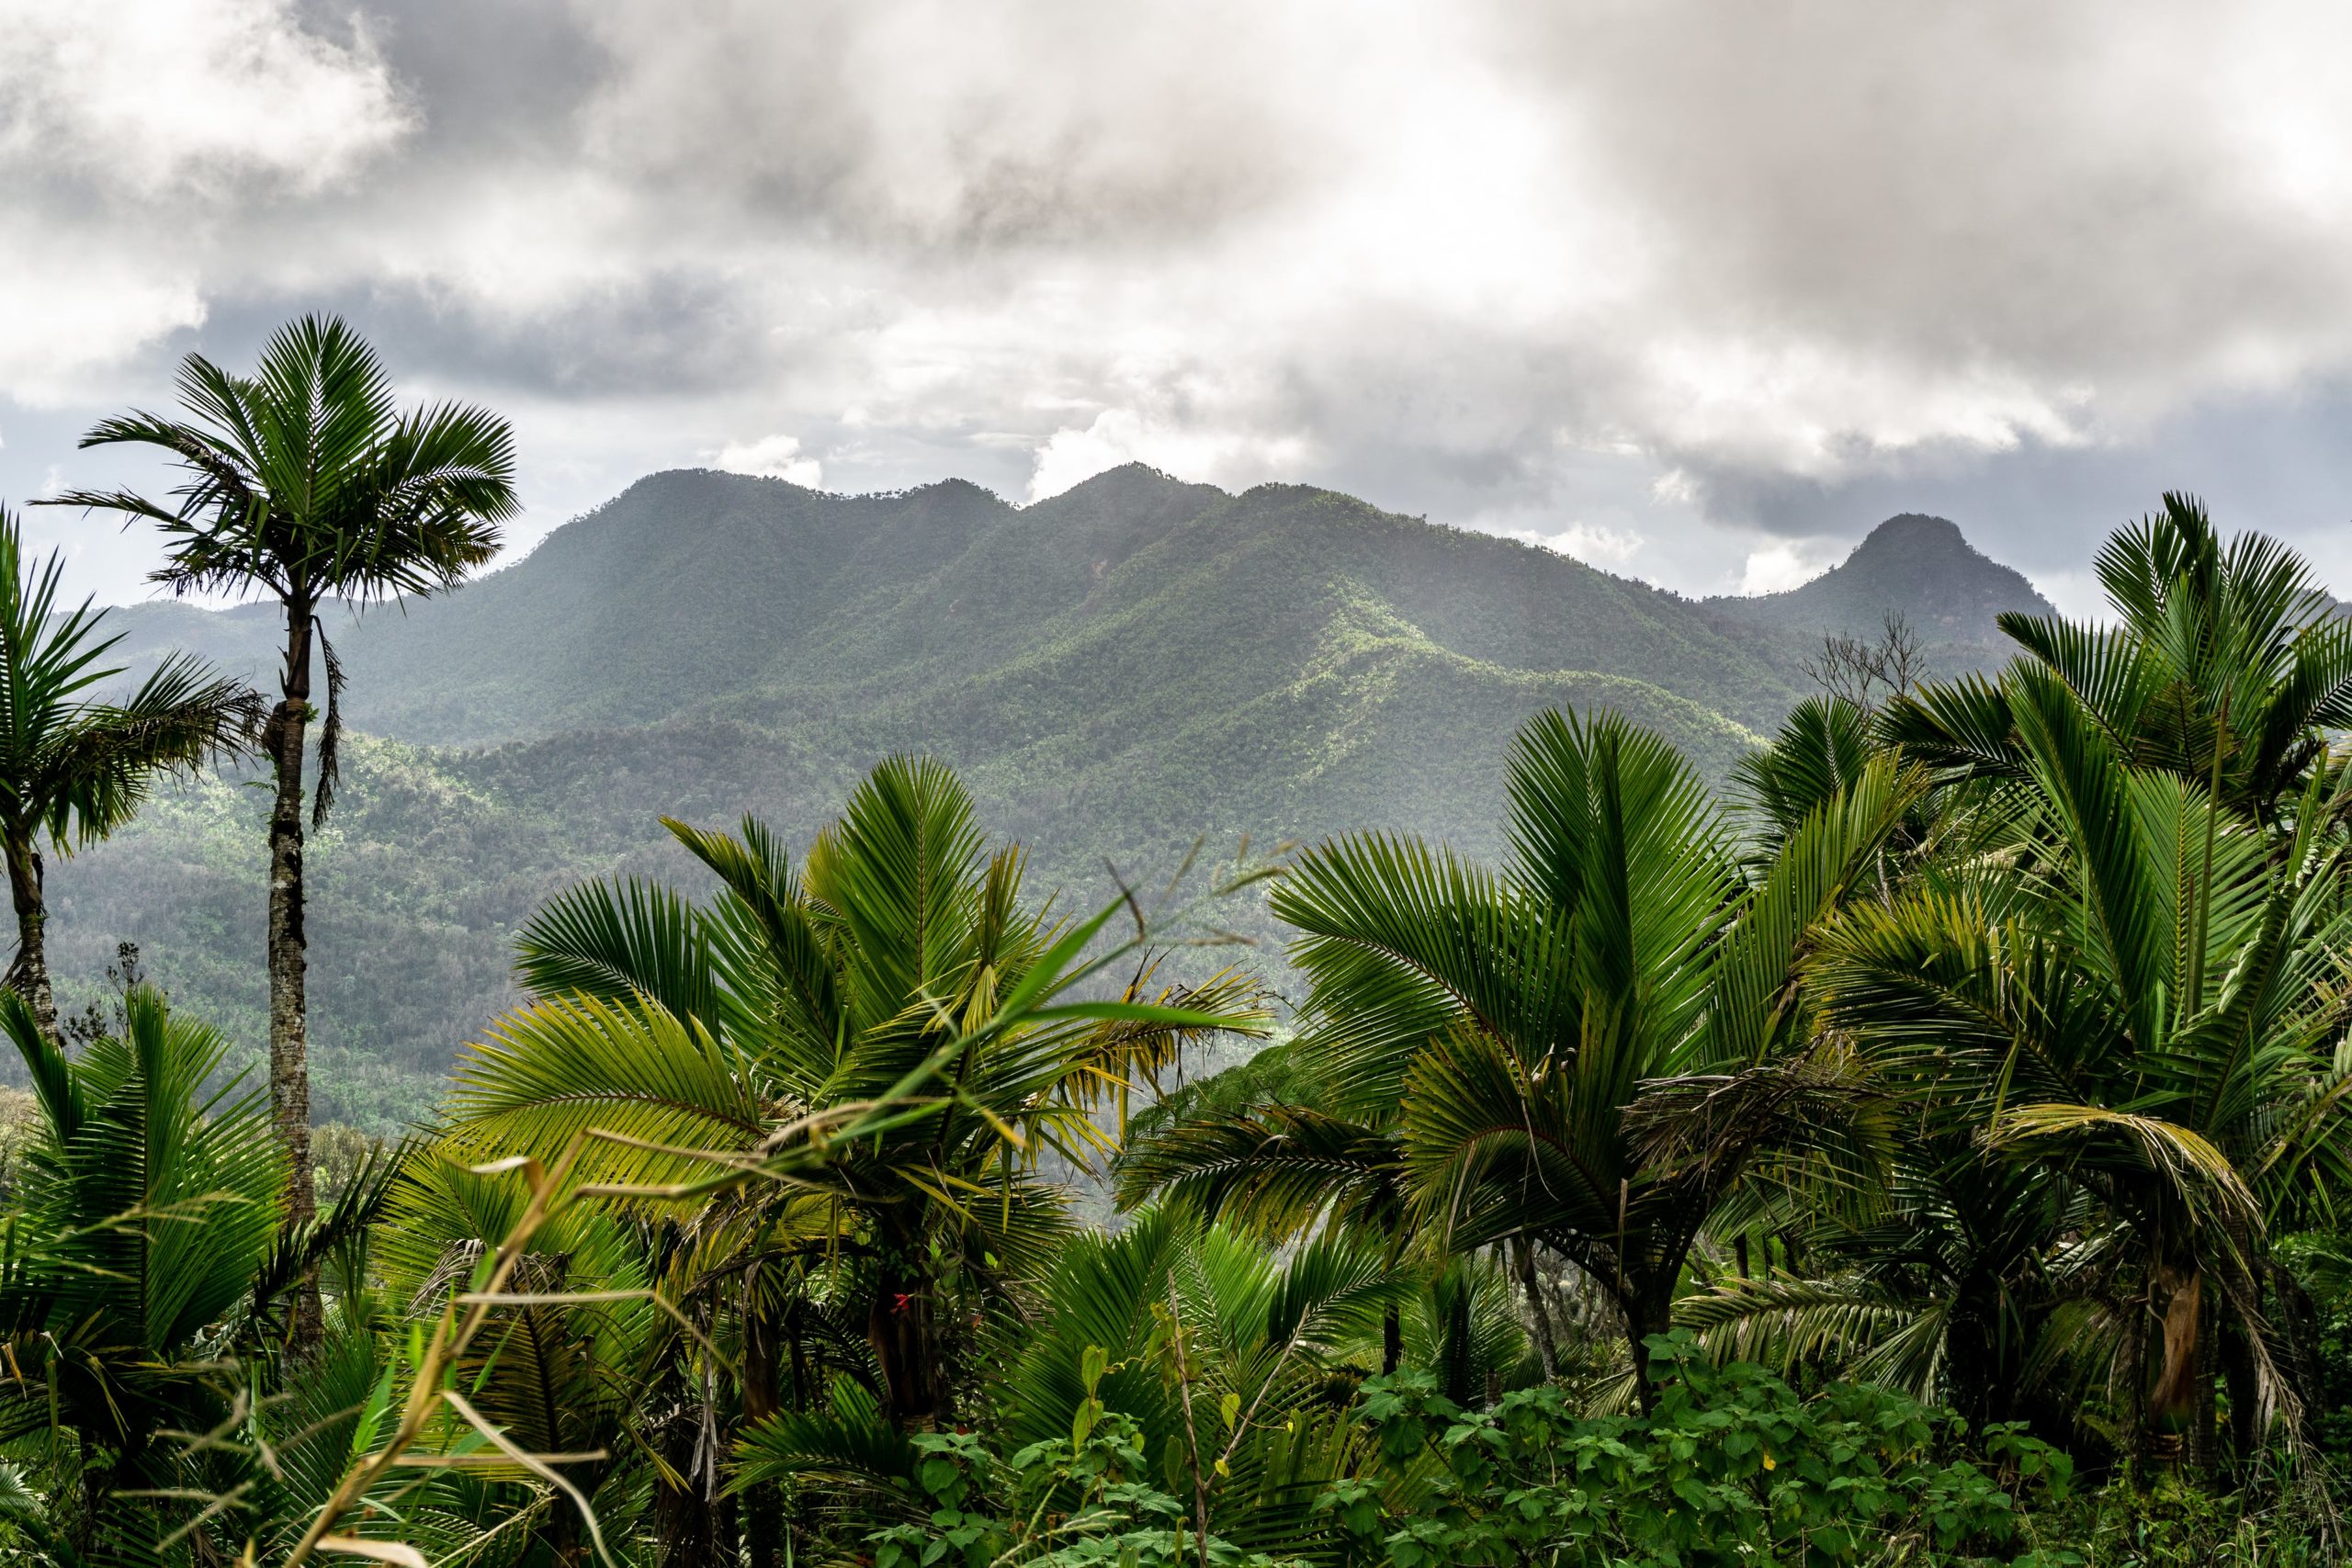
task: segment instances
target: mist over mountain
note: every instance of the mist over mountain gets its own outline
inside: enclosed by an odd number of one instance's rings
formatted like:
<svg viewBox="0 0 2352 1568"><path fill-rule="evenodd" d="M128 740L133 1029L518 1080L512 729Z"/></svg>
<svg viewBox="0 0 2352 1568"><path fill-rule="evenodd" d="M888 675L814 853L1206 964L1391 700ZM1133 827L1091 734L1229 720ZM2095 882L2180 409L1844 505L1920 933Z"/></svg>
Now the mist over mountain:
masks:
<svg viewBox="0 0 2352 1568"><path fill-rule="evenodd" d="M1611 707L1665 734L1715 779L1811 687L1799 667L1825 631L1866 632L1900 609L1947 667L1984 661L1994 612L2048 607L2022 577L1977 555L1949 522L1905 516L1883 525L1841 568L1793 592L1749 601L1689 601L1519 542L1430 525L1328 491L1270 484L1236 495L1130 465L1025 508L961 480L857 498L709 470L656 473L553 535L526 558L444 598L338 618L330 630L350 679L345 784L312 853L311 998L319 1114L386 1126L429 1102L456 1047L511 1000L510 939L543 900L583 874L644 874L703 885L656 818L725 824L750 811L802 843L871 763L892 751L932 751L965 772L991 833L1029 846L1035 884L1091 906L1113 891L1112 873L1157 882L1201 839L1211 856L1360 828L1424 831L1483 857L1499 849L1502 755L1512 731L1541 709ZM177 788L115 840L51 871L51 938L59 971L85 994L119 938L139 942L151 972L257 1055L266 1030L259 976L266 795L235 777ZM115 613L134 665L182 646L271 683L277 628L264 608L210 612L166 603ZM1245 908L1233 923L1271 940L1272 924Z"/></svg>

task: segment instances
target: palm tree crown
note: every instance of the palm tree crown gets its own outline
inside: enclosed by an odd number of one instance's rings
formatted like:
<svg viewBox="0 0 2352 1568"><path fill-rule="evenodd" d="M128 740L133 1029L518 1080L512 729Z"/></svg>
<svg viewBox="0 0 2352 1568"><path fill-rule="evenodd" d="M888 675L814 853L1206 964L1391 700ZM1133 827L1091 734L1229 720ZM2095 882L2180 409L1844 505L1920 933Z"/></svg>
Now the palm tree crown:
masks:
<svg viewBox="0 0 2352 1568"><path fill-rule="evenodd" d="M1443 1251L1540 1244L1567 1258L1617 1305L1645 1396L1645 1338L1663 1330L1687 1253L1709 1214L1755 1152L1839 1094L1797 1056L1807 1037L1797 968L1812 925L1840 902L1923 787L1917 775L1882 757L1795 823L1767 874L1750 884L1701 784L1667 744L1610 716L1581 722L1553 713L1522 731L1509 769L1512 857L1499 874L1411 840L1363 836L1332 841L1307 854L1275 890L1274 911L1302 932L1292 952L1312 983L1297 1045L1349 1127L1283 1116L1281 1152L1324 1161L1345 1206L1378 1192L1373 1168L1384 1133L1420 1229ZM1182 1192L1188 1161L1234 1162L1210 1128L1161 1134L1152 1173ZM1686 1093L1635 1116L1650 1089L1669 1078Z"/></svg>
<svg viewBox="0 0 2352 1568"><path fill-rule="evenodd" d="M176 592L265 593L278 601L286 623L280 694L262 736L275 773L268 925L272 1111L289 1154L292 1214L306 1221L315 1206L310 1155L302 801L315 639L328 683L311 824L322 820L336 785L342 669L322 629L321 608L332 600L364 604L447 588L496 552L500 523L517 510L512 432L503 421L479 408L443 402L403 412L377 353L339 318L306 316L271 335L253 376L232 374L198 354L187 356L176 378L183 419L141 412L103 422L84 435L82 446L141 445L166 452L184 477L161 502L128 490L68 491L54 502L153 520L165 535L168 559L153 577ZM316 1292L305 1292L301 1335L314 1342L319 1332Z"/></svg>
<svg viewBox="0 0 2352 1568"><path fill-rule="evenodd" d="M944 1407L947 1362L941 1294L949 1270L980 1273L1035 1261L1067 1225L1060 1194L1028 1168L1043 1151L1080 1162L1107 1141L1094 1116L1124 1086L1158 1070L1200 1029L1257 1027L1253 992L1234 980L1147 999L1148 968L1120 999L1036 1008L1022 1028L989 1033L989 1021L1013 1008L1031 1009L1098 922L1065 927L1023 901L1020 851L986 852L966 790L944 764L894 758L875 769L797 868L772 832L750 821L739 838L669 824L679 840L719 878L724 893L709 910L645 885L590 884L549 905L522 936L522 975L537 999L499 1024L462 1062L455 1107L459 1138L484 1149L554 1151L590 1127L638 1140L633 1151L605 1156L613 1175L645 1181L678 1172L677 1147L756 1152L777 1127L809 1111L879 1099L960 1035L973 1043L943 1068L938 1108L885 1137L834 1151L826 1187L781 1205L759 1246L858 1263L857 1325L872 1348L886 1411L899 1421L927 1421Z"/></svg>
<svg viewBox="0 0 2352 1568"><path fill-rule="evenodd" d="M2224 805L2267 821L2324 757L2323 731L2352 725L2352 625L2337 616L2303 560L2276 540L2248 533L2224 542L2195 497L2167 492L2160 512L2112 536L2097 555L2097 572L2118 622L2107 628L2012 612L1999 617L2002 628L2031 660L2063 682L2125 761L2209 783ZM1883 714L1886 737L1920 759L1962 775L2018 777L2027 766L2003 682L1974 676L1898 698Z"/></svg>
<svg viewBox="0 0 2352 1568"><path fill-rule="evenodd" d="M109 835L130 819L159 773L184 769L249 744L258 719L258 697L185 654L167 657L119 704L98 699L95 690L124 671L102 662L118 639L102 635L104 615L88 603L61 612L58 602L62 560L56 553L36 565L27 560L18 520L0 508L0 850L5 850L18 930L18 947L8 982L29 1000L43 1030L54 1037L57 1022L45 954L41 850L62 855Z"/></svg>

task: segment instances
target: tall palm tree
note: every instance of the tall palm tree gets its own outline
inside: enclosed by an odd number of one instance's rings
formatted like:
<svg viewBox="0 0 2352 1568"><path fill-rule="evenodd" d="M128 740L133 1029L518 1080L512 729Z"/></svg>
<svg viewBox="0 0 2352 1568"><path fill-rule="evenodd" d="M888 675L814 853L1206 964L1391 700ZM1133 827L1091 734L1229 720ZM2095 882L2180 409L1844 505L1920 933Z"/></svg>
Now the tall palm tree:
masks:
<svg viewBox="0 0 2352 1568"><path fill-rule="evenodd" d="M1546 1247L1577 1266L1618 1306L1639 1394L1649 1398L1646 1339L1668 1328L1670 1304L1692 1243L1711 1212L1758 1150L1849 1103L1834 1062L1806 1056L1801 964L1813 927L1842 901L1924 787L1918 775L1883 757L1804 819L1759 880L1745 878L1702 785L1665 741L1608 715L1582 722L1551 713L1522 730L1508 770L1512 856L1497 874L1413 840L1362 835L1315 849L1275 888L1273 910L1301 932L1291 952L1312 983L1297 1048L1316 1062L1338 1115L1396 1127L1404 1185L1436 1243L1455 1251L1521 1243Z"/></svg>
<svg viewBox="0 0 2352 1568"><path fill-rule="evenodd" d="M517 511L512 433L505 422L477 407L443 403L402 412L377 353L337 317L305 316L270 336L253 376L237 375L196 354L184 359L176 380L183 418L139 412L93 426L81 446L139 445L162 449L186 476L162 502L127 490L71 491L54 501L155 521L165 536L169 560L152 576L178 593L262 594L277 601L285 621L280 696L262 737L275 773L268 921L272 1112L289 1154L289 1213L299 1223L315 1210L309 1143L303 852L306 737L311 721L313 655L325 665L327 697L311 825L324 818L335 784L342 670L323 634L322 610L337 602L363 604L446 590L495 554L502 522ZM315 1292L308 1292L303 1337L316 1337Z"/></svg>
<svg viewBox="0 0 2352 1568"><path fill-rule="evenodd" d="M1994 690L2011 725L2018 775L2005 798L2022 831L2007 850L1846 912L1824 933L1814 979L1825 1022L1852 1037L1912 1098L1971 1106L1988 1151L2093 1191L2129 1247L2117 1289L2123 1325L2117 1396L2143 1458L2155 1416L2188 1420L2192 1451L2211 1448L2211 1325L2233 1317L2256 1358L2254 1383L2232 1397L2267 1406L2278 1390L2267 1363L2259 1273L2272 1216L2333 1201L2346 1190L2352 1070L2346 1066L2346 854L2336 829L2352 800L2352 773L2312 766L2279 839L2172 768L2132 766L2107 720L2048 667L2018 660Z"/></svg>
<svg viewBox="0 0 2352 1568"><path fill-rule="evenodd" d="M258 718L258 697L188 657L167 658L119 705L96 699L92 692L123 671L99 663L118 639L100 636L105 615L88 602L61 614L57 603L62 560L56 552L39 563L27 560L18 520L0 507L0 852L4 852L17 928L17 951L6 982L26 998L43 1033L57 1038L56 1010L46 958L42 849L62 857L119 829L131 818L158 774L187 768L249 744Z"/></svg>
<svg viewBox="0 0 2352 1568"><path fill-rule="evenodd" d="M777 1126L810 1111L875 1099L959 1036L971 1041L944 1069L937 1107L887 1136L829 1152L824 1184L777 1190L761 1243L845 1263L882 1409L899 1426L929 1426L946 1412L953 1365L949 1309L956 1282L1035 1263L1067 1226L1061 1198L1014 1149L1084 1160L1108 1142L1093 1113L1136 1077L1156 1072L1199 1031L1261 1026L1253 988L1231 977L1195 990L1146 996L1147 973L1121 998L1036 1008L1018 1028L989 1032L988 1021L1035 1003L1108 916L1065 927L1023 901L1020 851L986 852L967 792L939 762L894 758L876 767L797 868L775 835L751 821L739 838L668 824L679 841L718 876L723 892L709 909L645 885L589 884L550 904L523 933L521 971L536 999L500 1022L461 1062L453 1110L457 1138L487 1150L551 1153L590 1127L629 1135L641 1145L600 1156L616 1179L660 1180L684 1169L675 1148L754 1152Z"/></svg>

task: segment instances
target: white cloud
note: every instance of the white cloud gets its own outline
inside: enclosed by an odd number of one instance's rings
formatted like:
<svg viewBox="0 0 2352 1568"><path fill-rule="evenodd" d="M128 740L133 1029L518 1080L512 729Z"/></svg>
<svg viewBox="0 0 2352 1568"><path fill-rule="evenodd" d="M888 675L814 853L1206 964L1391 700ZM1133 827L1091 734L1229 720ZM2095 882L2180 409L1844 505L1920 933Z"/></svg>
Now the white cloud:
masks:
<svg viewBox="0 0 2352 1568"><path fill-rule="evenodd" d="M125 0L61 5L52 0L4 0L0 17L0 159L38 164L44 174L72 173L101 189L147 197L187 185L210 188L254 176L300 191L314 191L340 180L409 130L411 115L364 32L341 44L304 29L292 0Z"/></svg>
<svg viewBox="0 0 2352 1568"><path fill-rule="evenodd" d="M0 312L0 389L22 403L49 404L73 394L91 373L112 368L125 355L173 331L197 326L206 318L206 305L195 279L169 263L158 266L146 255L103 251L70 254L31 247L0 247L0 297L14 303Z"/></svg>
<svg viewBox="0 0 2352 1568"><path fill-rule="evenodd" d="M1188 427L1176 422L1148 417L1129 409L1107 409L1083 427L1064 425L1036 448L1027 496L1033 502L1058 494L1096 475L1130 462L1140 462L1196 482L1247 484L1281 477L1296 468L1305 455L1305 444L1295 437L1227 429Z"/></svg>
<svg viewBox="0 0 2352 1568"><path fill-rule="evenodd" d="M1577 522L1558 532L1546 533L1532 528L1516 528L1504 531L1504 536L1570 557L1597 567L1614 568L1624 565L1642 549L1646 540L1637 532L1599 525Z"/></svg>
<svg viewBox="0 0 2352 1568"><path fill-rule="evenodd" d="M1808 540L1779 540L1760 547L1749 552L1737 592L1742 594L1775 593L1797 587L1826 571L1844 554L1844 547L1833 542Z"/></svg>
<svg viewBox="0 0 2352 1568"><path fill-rule="evenodd" d="M0 196L8 205L10 235L0 254L0 394L38 404L70 400L166 335L204 323L215 292L242 290L303 247L286 245L270 204L329 195L406 136L415 117L363 30L339 42L305 28L296 0L117 0L85 4L0 0Z"/></svg>
<svg viewBox="0 0 2352 1568"><path fill-rule="evenodd" d="M822 486L822 467L820 459L801 454L799 440L790 434L771 434L748 443L726 445L717 452L717 466L723 470L749 475L779 479L814 490Z"/></svg>

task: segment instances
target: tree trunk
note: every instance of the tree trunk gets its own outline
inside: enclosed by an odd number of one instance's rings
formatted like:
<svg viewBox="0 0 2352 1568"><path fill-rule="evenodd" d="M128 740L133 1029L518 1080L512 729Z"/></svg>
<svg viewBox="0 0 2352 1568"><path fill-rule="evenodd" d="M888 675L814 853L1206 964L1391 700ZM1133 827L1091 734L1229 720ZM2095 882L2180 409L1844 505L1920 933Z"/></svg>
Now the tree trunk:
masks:
<svg viewBox="0 0 2352 1568"><path fill-rule="evenodd" d="M288 604L288 628L281 701L269 720L266 741L275 773L276 794L271 821L267 941L270 1017L270 1089L273 1118L288 1159L287 1222L299 1225L314 1219L316 1209L311 1151L305 985L306 942L304 925L304 745L310 715L311 608L304 601ZM298 1350L315 1347L322 1337L322 1318L315 1274L306 1277L294 1292L293 1340Z"/></svg>
<svg viewBox="0 0 2352 1568"><path fill-rule="evenodd" d="M2195 1348L2190 1418L2187 1447L2189 1465L2199 1484L2210 1490L2218 1490L2220 1475L2219 1446L2217 1426L2217 1385L2220 1370L2217 1301L2205 1292L2199 1313L2198 1336Z"/></svg>
<svg viewBox="0 0 2352 1568"><path fill-rule="evenodd" d="M560 1568L575 1568L585 1560L587 1547L579 1513L569 1498L557 1495L550 1499L545 1525L541 1533L549 1559Z"/></svg>
<svg viewBox="0 0 2352 1568"><path fill-rule="evenodd" d="M1949 1350L1944 1372L1953 1405L1976 1427L2010 1418L2017 1394L2010 1357L2002 1338L2001 1283L1981 1269L1973 1270L1957 1284L1946 1338Z"/></svg>
<svg viewBox="0 0 2352 1568"><path fill-rule="evenodd" d="M796 1409L804 1411L809 1408L812 1401L812 1387L804 1338L803 1319L805 1302L796 1299L787 1309L787 1329L794 1404Z"/></svg>
<svg viewBox="0 0 2352 1568"><path fill-rule="evenodd" d="M2316 1412L2322 1380L2321 1327L2316 1306L2308 1292L2283 1263L2273 1258L2266 1261L2263 1274L2270 1291L2280 1370L2293 1397L2298 1437L2307 1443L2317 1444Z"/></svg>
<svg viewBox="0 0 2352 1568"><path fill-rule="evenodd" d="M703 1568L718 1561L715 1510L710 1507L693 1474L699 1425L682 1410L673 1414L662 1429L662 1447L666 1468L656 1468L653 1521L656 1562L662 1568Z"/></svg>
<svg viewBox="0 0 2352 1568"><path fill-rule="evenodd" d="M2201 1275L2175 1264L2160 1264L2156 1269L2152 1313L2162 1314L2155 1320L2159 1352L2154 1384L2148 1393L2146 1424L2152 1444L2148 1457L2154 1459L2153 1437L2161 1429L2173 1438L2171 1461L2174 1468L2195 1460L2200 1329L2204 1303Z"/></svg>
<svg viewBox="0 0 2352 1568"><path fill-rule="evenodd" d="M883 1377L885 1414L900 1431L935 1430L940 1415L939 1370L927 1330L931 1304L926 1283L902 1269L901 1257L912 1256L912 1247L886 1243L868 1317L867 1337Z"/></svg>
<svg viewBox="0 0 2352 1568"><path fill-rule="evenodd" d="M1534 1329L1541 1364L1547 1382L1556 1382L1559 1376L1557 1345L1548 1308L1544 1301L1534 1263L1532 1244L1523 1235L1513 1239L1513 1252L1518 1278L1526 1296Z"/></svg>
<svg viewBox="0 0 2352 1568"><path fill-rule="evenodd" d="M1402 1337L1401 1307L1392 1303L1384 1313L1382 1326L1382 1371L1384 1375L1392 1375L1399 1369L1402 1356Z"/></svg>
<svg viewBox="0 0 2352 1568"><path fill-rule="evenodd" d="M2256 1360L2245 1322L2234 1320L2216 1332L2217 1349L2230 1398L2230 1453L2232 1465L2241 1483L2251 1473L2260 1438L2258 1421L2260 1400L2256 1389Z"/></svg>
<svg viewBox="0 0 2352 1568"><path fill-rule="evenodd" d="M778 1413L780 1406L775 1350L776 1325L759 1314L751 1300L744 1303L741 1369L741 1408L743 1426L747 1430ZM775 1568L782 1530L782 1497L775 1483L764 1483L745 1491L741 1503L748 1568ZM746 1298L752 1293L747 1281Z"/></svg>
<svg viewBox="0 0 2352 1568"><path fill-rule="evenodd" d="M2154 1312L2148 1292L2124 1302L2124 1326L2118 1370L2123 1407L2121 1459L2133 1486L2144 1491L2150 1483L2154 1447L2153 1424L2149 1417L2149 1326Z"/></svg>
<svg viewBox="0 0 2352 1568"><path fill-rule="evenodd" d="M6 976L6 983L25 997L43 1034L54 1043L60 1042L55 1004L45 953L45 907L42 862L28 838L11 834L5 849L18 934L17 953Z"/></svg>
<svg viewBox="0 0 2352 1568"><path fill-rule="evenodd" d="M1656 1408L1657 1392L1646 1339L1668 1333L1671 1327L1671 1279L1661 1288L1638 1280L1618 1298L1624 1320L1631 1351L1635 1391L1641 1412L1646 1416Z"/></svg>

